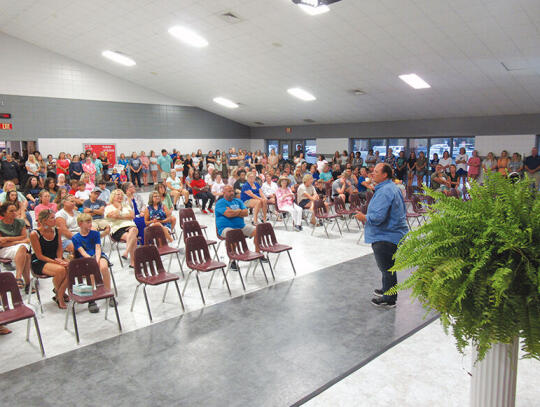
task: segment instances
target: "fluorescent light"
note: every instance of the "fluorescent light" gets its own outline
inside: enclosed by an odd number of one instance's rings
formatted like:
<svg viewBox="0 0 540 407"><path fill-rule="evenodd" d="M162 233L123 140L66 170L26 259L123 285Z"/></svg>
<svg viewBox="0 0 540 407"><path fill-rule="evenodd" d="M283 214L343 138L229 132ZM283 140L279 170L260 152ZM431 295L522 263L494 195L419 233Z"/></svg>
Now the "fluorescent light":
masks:
<svg viewBox="0 0 540 407"><path fill-rule="evenodd" d="M228 108L237 108L240 106L236 103L235 103L228 99L221 97L216 97L212 100L216 103L219 104Z"/></svg>
<svg viewBox="0 0 540 407"><path fill-rule="evenodd" d="M319 15L327 12L331 10L330 9L327 5L313 6L302 4L298 4L299 8L308 14L312 16Z"/></svg>
<svg viewBox="0 0 540 407"><path fill-rule="evenodd" d="M168 31L171 35L175 37L181 41L191 46L196 47L204 47L208 46L208 41L204 38L195 32L185 27L181 26L172 26Z"/></svg>
<svg viewBox="0 0 540 407"><path fill-rule="evenodd" d="M132 66L136 65L136 62L131 58L119 52L107 50L102 52L102 56L103 56L117 63L127 66Z"/></svg>
<svg viewBox="0 0 540 407"><path fill-rule="evenodd" d="M399 78L415 89L421 89L430 88L431 86L416 74L412 73L413 74L409 74L399 75Z"/></svg>
<svg viewBox="0 0 540 407"><path fill-rule="evenodd" d="M289 94L298 98L305 101L313 101L317 98L308 92L300 88L291 88L287 90Z"/></svg>

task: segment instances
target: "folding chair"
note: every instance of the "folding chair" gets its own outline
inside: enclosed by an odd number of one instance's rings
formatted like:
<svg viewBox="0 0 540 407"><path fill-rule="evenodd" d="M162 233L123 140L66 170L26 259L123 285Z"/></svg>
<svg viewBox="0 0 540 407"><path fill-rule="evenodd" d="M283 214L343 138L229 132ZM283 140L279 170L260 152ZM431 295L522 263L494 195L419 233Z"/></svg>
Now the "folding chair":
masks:
<svg viewBox="0 0 540 407"><path fill-rule="evenodd" d="M168 286L170 282L174 282L180 301L183 311L185 311L182 297L178 285L179 276L165 271L162 263L160 254L157 247L153 245L144 245L135 249L134 259L135 263L135 277L139 284L136 287L133 298L130 311L133 312L135 302L138 291L141 285L143 286L143 292L150 321L152 321L152 316L146 290L147 285L155 286L163 284L166 284L162 302L165 302Z"/></svg>
<svg viewBox="0 0 540 407"><path fill-rule="evenodd" d="M4 325L22 320L27 319L27 330L26 341L29 341L30 324L30 320L33 319L40 346L42 356L45 357L45 353L38 322L34 311L23 303L22 297L15 278L11 272L0 272L0 325Z"/></svg>
<svg viewBox="0 0 540 407"><path fill-rule="evenodd" d="M261 223L256 226L256 231L255 240L261 251L267 253L269 264L273 279L275 280L274 269L275 269L280 256L282 252L287 252L295 276L297 274L290 254L291 246L280 244L277 241L273 227L270 223ZM270 253L275 253L277 256L273 268L269 256Z"/></svg>
<svg viewBox="0 0 540 407"><path fill-rule="evenodd" d="M71 307L72 314L77 343L80 342L78 327L75 308L75 304L86 304L90 302L105 299L114 298L114 292L108 289L104 286L98 263L92 258L87 258L86 257L71 260L68 265L68 280L69 278L68 290L70 298L70 303L66 311L65 324L64 329L67 329L69 314L69 308ZM80 296L73 293L73 285L82 283L93 286L92 277L94 282L93 293L91 296ZM119 330L121 333L122 329L117 307L117 302L114 301L115 312ZM105 320L107 319L109 305L109 301L105 301L106 305Z"/></svg>
<svg viewBox="0 0 540 407"><path fill-rule="evenodd" d="M254 272L260 262L260 264L266 281L268 284L268 280L262 261L265 256L261 253L253 252L248 249L245 237L241 229L234 229L228 231L226 235L226 248L229 259L229 261L226 274L229 271L232 261L236 261L240 278L244 291L246 290L245 284L241 274L240 265L241 261L250 263L249 267L246 273L246 280L251 268L251 263L258 261L255 266Z"/></svg>
<svg viewBox="0 0 540 407"><path fill-rule="evenodd" d="M167 271L169 272L171 267L172 259L172 255L176 256L181 272L184 277L184 273L181 261L179 255L180 249L169 246L164 232L161 225L153 225L145 228L144 235L145 245L155 245L157 248L160 256L170 255L168 267Z"/></svg>
<svg viewBox="0 0 540 407"><path fill-rule="evenodd" d="M340 215L333 214L329 214L329 213L325 205L324 201L320 200L313 201L314 209L314 213L316 220L321 221L328 239L329 237L327 227L327 223L334 219L334 220ZM335 224L338 228L341 236L342 234L341 229L338 222L336 220ZM311 235L313 235L316 227L316 225L313 225Z"/></svg>

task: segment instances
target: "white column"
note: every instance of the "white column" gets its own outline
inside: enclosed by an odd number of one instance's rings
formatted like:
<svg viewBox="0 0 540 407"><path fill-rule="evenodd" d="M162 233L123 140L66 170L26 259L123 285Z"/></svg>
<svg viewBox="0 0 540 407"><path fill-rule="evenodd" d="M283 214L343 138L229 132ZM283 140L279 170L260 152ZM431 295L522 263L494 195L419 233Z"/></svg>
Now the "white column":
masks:
<svg viewBox="0 0 540 407"><path fill-rule="evenodd" d="M474 364L476 357L476 351L473 351L473 361L471 391L471 407L515 407L516 391L517 365L519 346L519 338L515 338L513 344L494 344L483 360Z"/></svg>

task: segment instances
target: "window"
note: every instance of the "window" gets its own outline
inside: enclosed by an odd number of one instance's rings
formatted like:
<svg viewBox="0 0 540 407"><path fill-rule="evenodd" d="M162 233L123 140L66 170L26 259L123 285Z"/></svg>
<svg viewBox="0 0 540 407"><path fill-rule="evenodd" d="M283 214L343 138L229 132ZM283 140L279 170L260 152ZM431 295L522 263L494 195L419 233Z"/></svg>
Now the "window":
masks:
<svg viewBox="0 0 540 407"><path fill-rule="evenodd" d="M418 158L420 152L424 152L424 154L427 158L428 143L428 139L426 138L415 138L409 140L409 152L413 152L413 150Z"/></svg>
<svg viewBox="0 0 540 407"><path fill-rule="evenodd" d="M316 163L317 159L317 148L316 139L307 139L309 140L305 140L305 158L307 162L312 164Z"/></svg>
<svg viewBox="0 0 540 407"><path fill-rule="evenodd" d="M289 141L281 141L280 144L281 148L281 152L283 159L288 160L289 158Z"/></svg>
<svg viewBox="0 0 540 407"><path fill-rule="evenodd" d="M379 152L379 157L380 155L381 160L384 160L386 156L386 139L370 139L370 148L373 149L373 153L376 154L376 152Z"/></svg>
<svg viewBox="0 0 540 407"><path fill-rule="evenodd" d="M473 137L466 137L464 138L453 138L452 141L453 141L452 158L456 159L455 158L459 153L459 151L461 147L465 148L467 156L470 157L472 156L472 153L475 148L475 138Z"/></svg>
<svg viewBox="0 0 540 407"><path fill-rule="evenodd" d="M367 139L353 139L352 142L352 146L351 148L353 152L360 152L361 154L362 159L365 161L369 148L369 140Z"/></svg>
<svg viewBox="0 0 540 407"><path fill-rule="evenodd" d="M277 140L268 140L267 143L267 152L269 156L273 148L276 154L279 154L279 144Z"/></svg>
<svg viewBox="0 0 540 407"><path fill-rule="evenodd" d="M388 141L388 148L392 148L392 154L396 157L398 157L401 151L405 151L406 153L407 145L407 139L403 138L390 138Z"/></svg>
<svg viewBox="0 0 540 407"><path fill-rule="evenodd" d="M446 151L451 152L451 139L449 138L434 138L430 139L430 150L429 159L432 160L433 158L433 154L437 154L440 160L445 150Z"/></svg>

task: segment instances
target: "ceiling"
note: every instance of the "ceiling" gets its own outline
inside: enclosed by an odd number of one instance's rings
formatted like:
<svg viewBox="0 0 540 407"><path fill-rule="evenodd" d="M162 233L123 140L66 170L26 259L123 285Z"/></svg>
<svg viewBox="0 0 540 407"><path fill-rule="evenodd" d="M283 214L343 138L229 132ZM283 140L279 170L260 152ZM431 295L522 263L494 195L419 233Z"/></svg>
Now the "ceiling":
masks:
<svg viewBox="0 0 540 407"><path fill-rule="evenodd" d="M0 0L0 31L58 53L172 97L184 104L196 106L250 126L259 121L267 125L303 124L306 118L319 123L334 123L529 113L540 113L540 0L343 0L332 5L329 13L309 17L289 0ZM167 28L179 24L189 26L207 39L211 45L201 49L186 46L168 35ZM128 68L115 64L100 56L104 49L118 50L134 58L138 65ZM397 75L415 72L432 85L432 89L414 90L400 80ZM300 86L318 97L315 102L303 102L287 95L286 88ZM212 102L215 96L223 96L241 104L240 108L231 111ZM243 19L233 25L219 17L221 12L232 11ZM360 88L366 95L356 96L351 91Z"/></svg>

